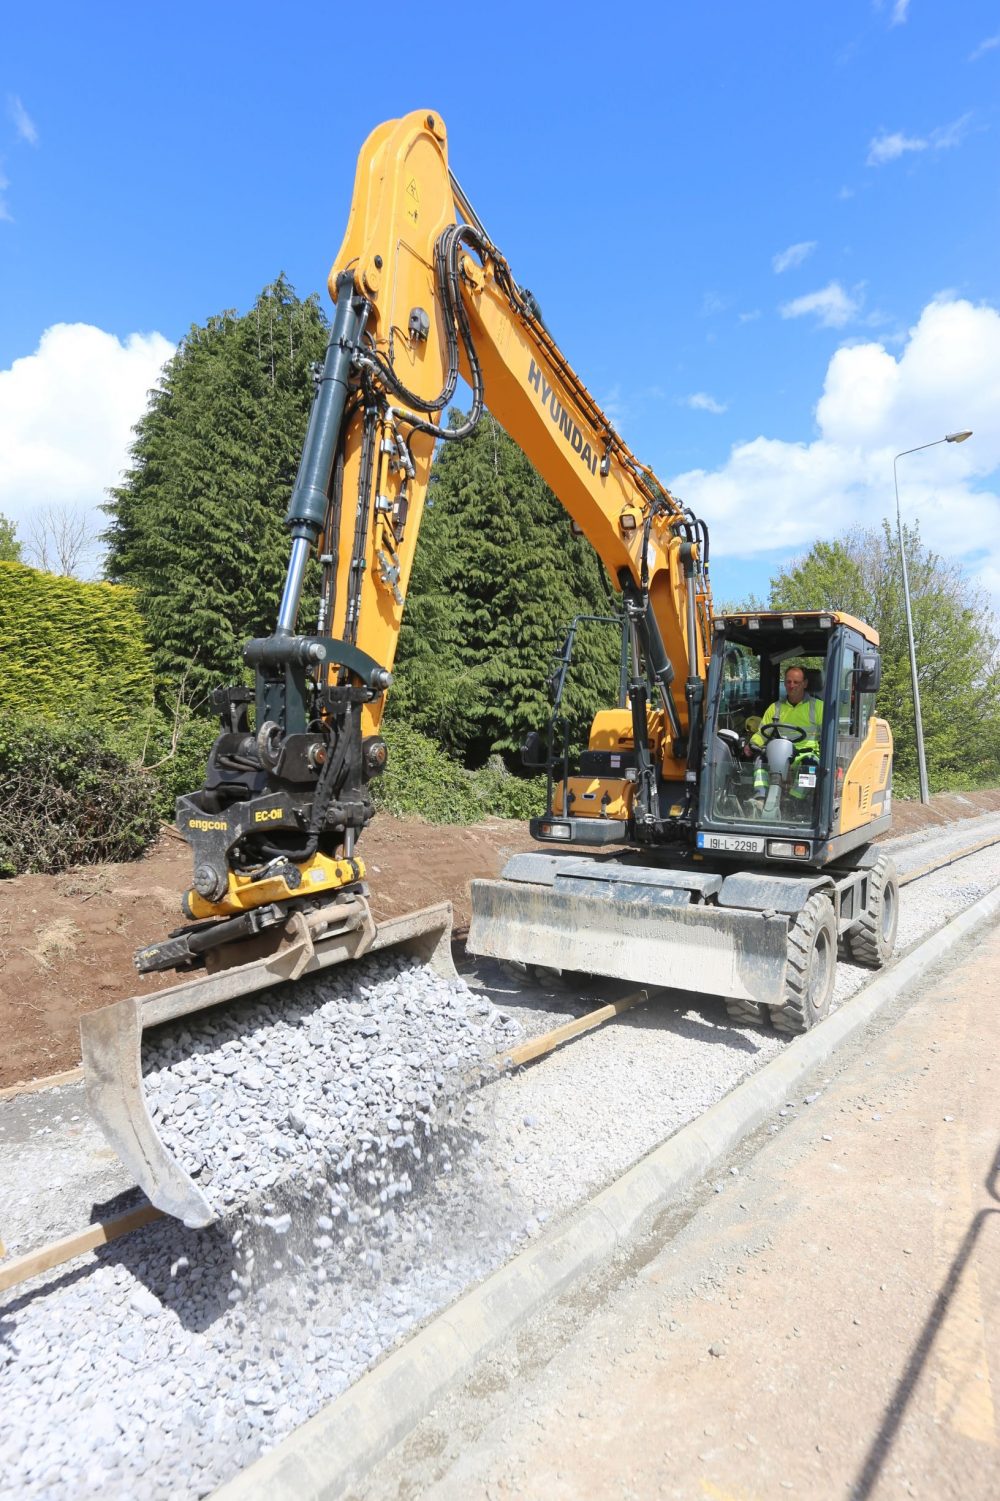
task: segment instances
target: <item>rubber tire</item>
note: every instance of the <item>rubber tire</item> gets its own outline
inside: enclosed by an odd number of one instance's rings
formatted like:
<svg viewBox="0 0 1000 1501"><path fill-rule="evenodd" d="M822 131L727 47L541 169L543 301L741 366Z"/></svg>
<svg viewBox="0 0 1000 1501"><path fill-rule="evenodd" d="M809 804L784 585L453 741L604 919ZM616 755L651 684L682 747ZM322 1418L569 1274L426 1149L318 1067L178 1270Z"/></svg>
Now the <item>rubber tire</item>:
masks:
<svg viewBox="0 0 1000 1501"><path fill-rule="evenodd" d="M768 1009L765 1005L750 1000L726 997L725 1002L726 1010L730 1020L739 1025L748 1025L758 1027L767 1025L770 1020Z"/></svg>
<svg viewBox="0 0 1000 1501"><path fill-rule="evenodd" d="M530 978L527 965L518 961L502 959L496 959L495 962L505 977L520 986L524 984Z"/></svg>
<svg viewBox="0 0 1000 1501"><path fill-rule="evenodd" d="M789 928L787 939L787 969L783 1004L770 1008L772 1022L777 1030L790 1035L803 1033L825 1018L829 1011L835 985L837 956L837 927L832 903L827 896L817 893L809 898Z"/></svg>
<svg viewBox="0 0 1000 1501"><path fill-rule="evenodd" d="M529 976L541 987L555 992L578 993L581 987L586 987L589 977L576 970L564 970L530 962L526 967Z"/></svg>
<svg viewBox="0 0 1000 1501"><path fill-rule="evenodd" d="M874 969L880 969L888 963L894 950L899 914L899 894L898 877L894 861L887 854L881 854L869 877L868 888L868 906L856 926L845 935L845 945L852 962Z"/></svg>

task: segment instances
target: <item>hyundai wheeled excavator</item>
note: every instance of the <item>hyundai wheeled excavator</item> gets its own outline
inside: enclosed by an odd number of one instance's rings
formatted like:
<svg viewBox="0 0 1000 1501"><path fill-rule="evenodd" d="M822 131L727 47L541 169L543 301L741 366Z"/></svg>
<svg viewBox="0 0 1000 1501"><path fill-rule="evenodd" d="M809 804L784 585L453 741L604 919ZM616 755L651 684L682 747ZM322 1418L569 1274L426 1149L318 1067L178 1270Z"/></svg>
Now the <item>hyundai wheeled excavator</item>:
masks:
<svg viewBox="0 0 1000 1501"><path fill-rule="evenodd" d="M177 828L193 849L193 882L182 903L189 925L136 955L139 970L179 968L186 976L171 989L104 1008L83 1021L83 1051L92 1108L153 1202L194 1224L201 1222L190 1182L162 1147L142 1100L140 1047L143 1028L394 944L450 971L448 904L376 926L358 841L374 812L370 787L387 762L380 728L436 443L461 443L488 408L536 467L603 563L619 604L623 667L617 704L597 713L578 766L571 764L560 707L577 633L575 624L559 657L551 722L525 746L526 761L547 773L547 807L530 825L540 849L512 858L499 880L474 882L470 951L549 970L575 971L722 996L732 1016L799 1032L825 1016L831 1002L838 949L877 967L893 952L899 895L893 865L871 842L890 826L892 734L873 708L881 672L877 633L839 611L712 614L708 530L631 452L571 366L451 173L442 117L423 110L377 127L361 150L345 238L329 277L334 316L287 516L291 554L274 633L244 648L256 685L217 690L221 726L202 787L177 801ZM805 731L780 722L782 672L791 662L804 668L818 712L807 755L795 748ZM303 629L299 611L308 559L316 553L322 572L318 617ZM461 374L472 391L471 411L458 427L441 424ZM753 738L765 739L766 797L755 796ZM779 705L761 737L760 718L771 703Z"/></svg>

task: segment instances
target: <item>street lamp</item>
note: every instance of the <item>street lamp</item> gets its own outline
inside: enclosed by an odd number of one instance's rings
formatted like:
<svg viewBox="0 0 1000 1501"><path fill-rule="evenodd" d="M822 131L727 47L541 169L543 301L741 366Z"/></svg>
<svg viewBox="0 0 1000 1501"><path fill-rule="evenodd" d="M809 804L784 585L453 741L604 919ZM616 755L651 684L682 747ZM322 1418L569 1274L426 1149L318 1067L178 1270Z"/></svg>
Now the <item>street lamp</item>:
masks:
<svg viewBox="0 0 1000 1501"><path fill-rule="evenodd" d="M910 661L921 802L927 804L930 799L924 748L919 690L907 565L900 511L897 470L898 458L944 443L961 443L973 435L971 429L948 433L944 438L903 451L895 456L893 461L899 547L901 560L905 613Z"/></svg>

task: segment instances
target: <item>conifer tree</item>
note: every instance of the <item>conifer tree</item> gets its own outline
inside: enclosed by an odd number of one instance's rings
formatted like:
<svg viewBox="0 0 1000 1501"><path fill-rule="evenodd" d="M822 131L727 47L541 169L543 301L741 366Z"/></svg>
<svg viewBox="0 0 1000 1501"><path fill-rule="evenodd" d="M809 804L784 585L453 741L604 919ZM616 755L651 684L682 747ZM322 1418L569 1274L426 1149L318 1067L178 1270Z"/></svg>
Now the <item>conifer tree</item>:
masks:
<svg viewBox="0 0 1000 1501"><path fill-rule="evenodd" d="M487 412L470 438L442 446L435 461L397 657L398 678L393 711L476 765L494 751L514 752L529 730L543 728L549 715L548 685L555 649L574 614L613 614L615 607L604 571L588 543L571 533L566 512L519 449ZM567 706L580 739L596 709L613 705L617 691L618 635L614 627L588 627L581 636Z"/></svg>
<svg viewBox="0 0 1000 1501"><path fill-rule="evenodd" d="M120 486L109 492L106 573L109 581L133 585L144 617L158 675L167 686L184 681L189 695L202 696L215 684L240 677L244 641L272 629L289 545L282 523L297 466L313 391L310 366L322 356L328 332L317 297L300 300L284 277L277 278L243 317L230 310L192 328L167 366L135 431L131 467Z"/></svg>

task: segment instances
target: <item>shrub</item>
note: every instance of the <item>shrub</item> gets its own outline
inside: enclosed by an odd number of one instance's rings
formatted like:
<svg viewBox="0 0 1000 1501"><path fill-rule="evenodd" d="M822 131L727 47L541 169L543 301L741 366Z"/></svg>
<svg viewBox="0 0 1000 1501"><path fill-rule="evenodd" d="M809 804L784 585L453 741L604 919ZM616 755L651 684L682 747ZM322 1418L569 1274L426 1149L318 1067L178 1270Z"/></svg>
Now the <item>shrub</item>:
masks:
<svg viewBox="0 0 1000 1501"><path fill-rule="evenodd" d="M0 875L55 873L75 865L130 859L140 855L159 831L156 779L116 746L108 734L81 723L28 721L9 714L0 716L0 786L5 804L0 831Z"/></svg>
<svg viewBox="0 0 1000 1501"><path fill-rule="evenodd" d="M190 717L177 726L161 714L155 713L143 728L141 739L137 733L130 738L136 753L155 781L157 790L157 805L160 816L171 823L174 819L176 798L183 793L189 793L201 787L204 781L210 748L221 731L218 717Z"/></svg>
<svg viewBox="0 0 1000 1501"><path fill-rule="evenodd" d="M449 758L436 742L402 723L382 726L389 753L386 772L372 783L376 805L396 815L418 815L433 823L450 824L473 823L487 817L525 818L543 809L544 779L525 780L508 772L499 756L492 757L486 767L471 771Z"/></svg>

